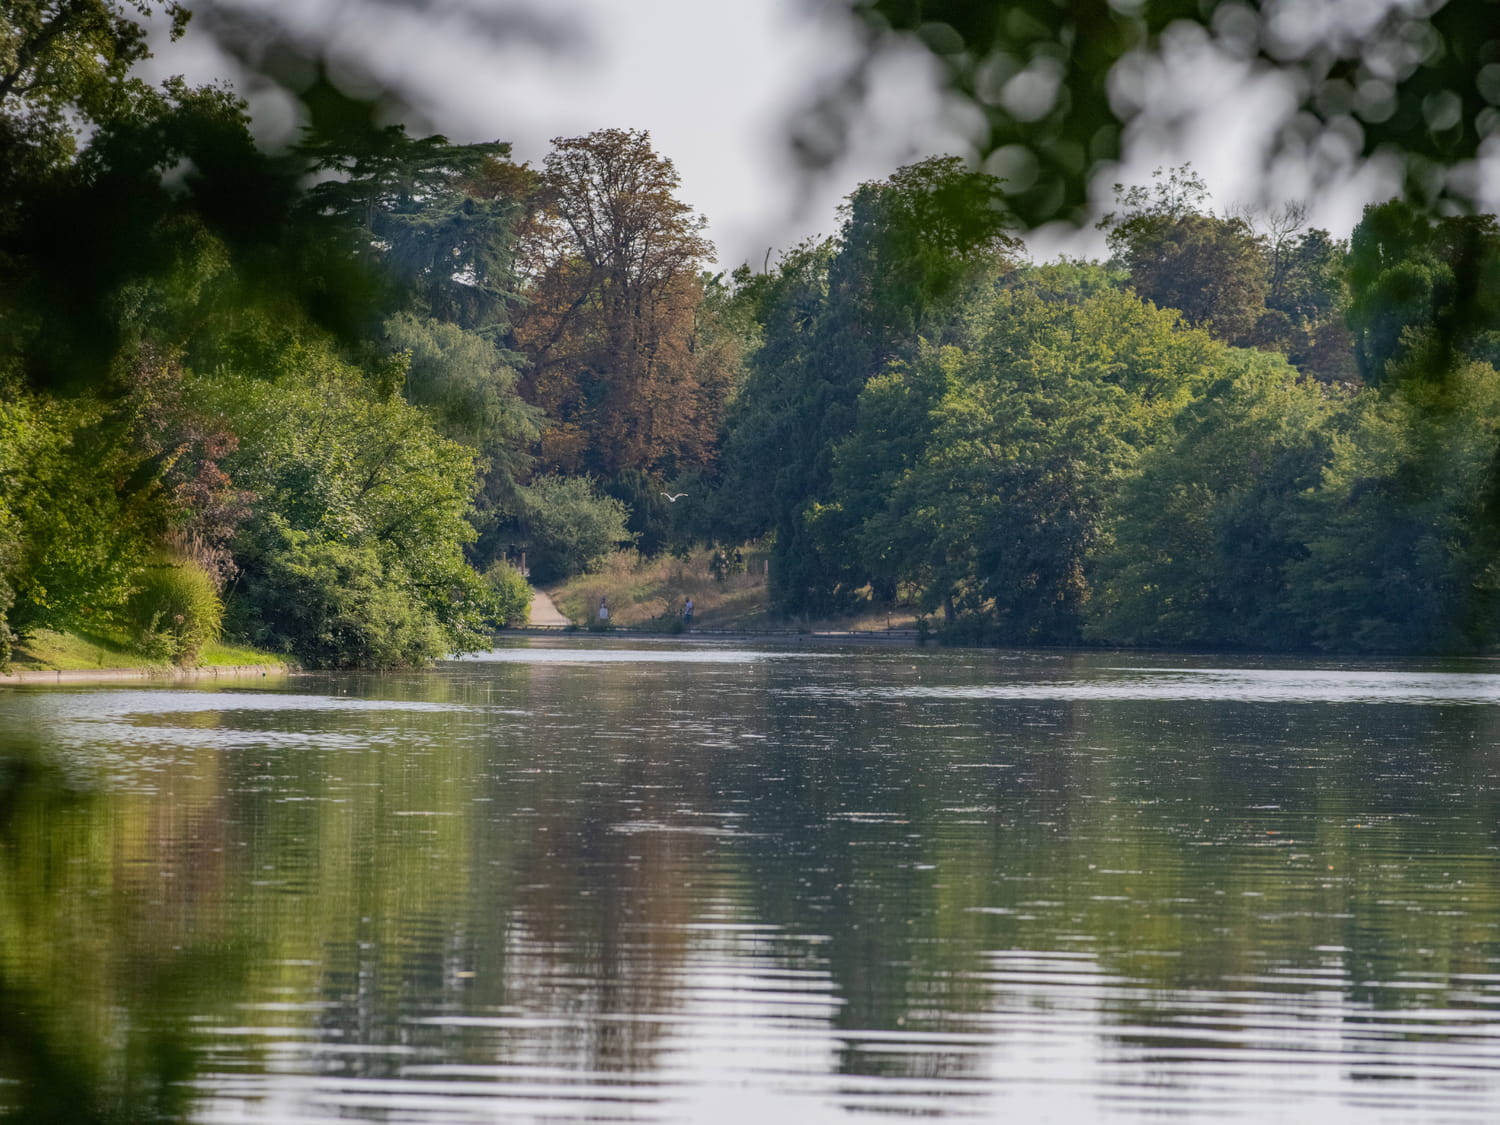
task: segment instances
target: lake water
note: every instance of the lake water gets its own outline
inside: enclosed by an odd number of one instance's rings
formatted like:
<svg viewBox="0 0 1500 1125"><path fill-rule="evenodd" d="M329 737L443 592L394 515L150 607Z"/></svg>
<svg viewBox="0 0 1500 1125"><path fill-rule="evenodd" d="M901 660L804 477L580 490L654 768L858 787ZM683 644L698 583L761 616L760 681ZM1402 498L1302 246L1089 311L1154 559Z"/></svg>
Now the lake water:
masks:
<svg viewBox="0 0 1500 1125"><path fill-rule="evenodd" d="M584 639L524 642L421 674L298 677L225 687L11 689L0 694L0 1096L25 1122L76 1121L99 1105L205 1122L825 1122L872 1114L1065 1122L1495 1122L1500 1111L1500 666L1480 661L1439 665L1243 663L1177 657L695 645Z"/></svg>

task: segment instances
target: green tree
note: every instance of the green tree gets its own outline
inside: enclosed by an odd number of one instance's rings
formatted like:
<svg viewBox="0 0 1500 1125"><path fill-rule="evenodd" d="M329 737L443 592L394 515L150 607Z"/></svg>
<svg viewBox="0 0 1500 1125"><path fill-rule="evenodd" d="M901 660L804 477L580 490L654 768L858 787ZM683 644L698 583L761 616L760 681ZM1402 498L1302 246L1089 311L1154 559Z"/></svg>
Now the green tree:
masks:
<svg viewBox="0 0 1500 1125"><path fill-rule="evenodd" d="M316 173L333 173L309 190L305 205L319 214L339 218L361 232L359 253L379 264L407 291L417 311L501 342L510 330L513 309L517 299L519 237L527 217L532 178L509 162L510 146L500 141L456 146L440 135L411 139L401 124L378 128L358 125L311 132L298 149Z"/></svg>
<svg viewBox="0 0 1500 1125"><path fill-rule="evenodd" d="M429 411L437 428L446 436L479 451L488 460L487 486L499 495L511 495L530 464L529 449L540 431L539 413L520 398L517 373L493 342L455 324L400 312L385 322L384 335L389 348L406 357L403 398Z"/></svg>
<svg viewBox="0 0 1500 1125"><path fill-rule="evenodd" d="M281 237L276 225L257 226L290 199L290 180L251 145L243 105L223 90L190 88L176 80L154 90L127 77L128 68L145 55L145 32L135 17L165 8L179 33L186 14L175 5L75 3L8 4L0 36L0 179L7 181L0 221L0 406L18 462L0 486L8 529L3 579L7 637L44 628L99 629L133 621L126 601L139 597L162 554L190 556L210 584L231 570L223 544L237 517L238 496L214 462L233 440L180 396L180 352L201 325L213 286L249 244ZM191 639L164 656L192 660L199 640ZM211 589L200 604L217 603ZM85 139L75 156L75 133Z"/></svg>
<svg viewBox="0 0 1500 1125"><path fill-rule="evenodd" d="M628 511L620 501L601 494L593 478L550 474L536 478L521 495L521 510L515 522L514 534L527 548L531 578L540 583L552 582L588 571L602 562L611 552L629 544L633 539L627 528Z"/></svg>
<svg viewBox="0 0 1500 1125"><path fill-rule="evenodd" d="M171 39L181 38L189 17L187 9L179 3L153 0L5 0L0 6L0 189L0 197L11 199L17 180L66 160L72 153L79 126L105 122L117 113L121 97L130 89L129 71L149 54L146 29L140 18L160 11L169 17Z"/></svg>
<svg viewBox="0 0 1500 1125"><path fill-rule="evenodd" d="M144 31L121 11L147 16L158 4L17 2L0 39L0 111L6 123L55 124L56 154L42 153L40 136L0 130L14 186L0 230L0 406L21 458L0 484L0 595L10 633L108 620L133 623L146 643L184 660L212 630L213 584L233 581L232 624L310 664L413 663L477 643L493 614L492 595L464 561L477 452L439 437L430 418L477 443L511 492L534 423L495 344L408 317L395 324L411 354L385 356L374 335L396 292L360 260L387 262L372 250L372 234L329 203L332 186L307 197L299 181L309 157L267 158L251 140L244 103L224 88L192 89L176 79L153 91L124 73L144 52ZM489 213L491 202L465 190L447 166L409 224L384 227L378 241L401 252L410 288L434 306L442 294L489 295L486 271L514 240ZM76 126L85 140L71 160L63 143ZM495 154L486 150L462 168L477 173ZM404 377L421 410L396 398ZM63 52L44 65L41 48Z"/></svg>
<svg viewBox="0 0 1500 1125"><path fill-rule="evenodd" d="M246 640L267 649L288 654L308 668L396 668L423 664L457 650L480 645L478 634L457 637L398 586L375 543L332 540L290 527L273 512L257 523L255 546L245 549L245 571L229 605L233 629ZM480 614L473 623L478 627L487 615Z"/></svg>
<svg viewBox="0 0 1500 1125"><path fill-rule="evenodd" d="M1230 353L1221 365L1222 375L1176 415L1165 439L1148 450L1107 507L1104 539L1090 570L1096 594L1089 607L1085 636L1109 643L1236 647L1258 649L1304 647L1310 640L1291 613L1291 568L1308 555L1302 539L1308 495L1320 482L1338 405L1327 389L1301 379L1278 357L1252 352Z"/></svg>
<svg viewBox="0 0 1500 1125"><path fill-rule="evenodd" d="M928 350L910 370L895 370L868 385L860 403L862 427L838 448L836 507L860 523L853 540L866 557L878 559L883 580L920 586L922 609L941 610L954 634L1020 643L1076 641L1092 594L1087 568L1102 536L1103 512L1119 482L1221 359L1222 351L1201 332L1183 329L1175 312L1157 310L1114 288L1091 288L1098 278L1072 267L1023 271L1009 285L975 303L969 344ZM817 522L834 517L820 509Z"/></svg>
<svg viewBox="0 0 1500 1125"><path fill-rule="evenodd" d="M1161 307L1180 310L1190 324L1204 328L1227 343L1249 344L1266 308L1269 272L1261 244L1243 219L1216 217L1203 211L1209 195L1200 178L1187 166L1173 170L1165 180L1157 169L1155 189L1116 187L1117 204L1123 209L1104 218L1110 249L1138 294Z"/></svg>
<svg viewBox="0 0 1500 1125"><path fill-rule="evenodd" d="M317 171L335 174L310 190L306 206L317 214L340 220L356 231L357 254L390 277L405 295L408 308L387 319L381 330L387 350L405 359L402 390L406 399L429 410L440 432L479 451L480 487L474 519L482 537L472 551L480 567L492 561L486 552L497 526L517 513L519 489L533 466L532 447L542 432L543 414L521 398L517 367L525 361L509 347L521 280L523 240L533 223L539 186L537 174L510 162L508 144L453 145L441 136L410 138L402 126L374 127L357 114L353 122L334 116L332 126L312 131L299 149Z"/></svg>
<svg viewBox="0 0 1500 1125"><path fill-rule="evenodd" d="M346 231L296 209L298 166L260 153L250 136L245 105L228 91L169 82L160 90L137 89L116 115L101 123L75 161L26 183L15 200L19 223L9 231L0 229L0 298L13 313L0 322L0 364L32 386L69 394L88 387L119 394L130 385L143 348L205 370L219 364L269 365L300 326L310 321L334 333L345 346L357 346L378 322L388 296L352 256Z"/></svg>
<svg viewBox="0 0 1500 1125"><path fill-rule="evenodd" d="M385 322L385 340L405 362L404 398L428 411L439 432L476 450L478 486L472 520L478 535L468 551L477 569L486 570L497 560L503 528L514 521L523 506L522 494L535 462L531 450L543 427L540 413L520 397L517 374L490 340L456 325L402 313Z"/></svg>
<svg viewBox="0 0 1500 1125"><path fill-rule="evenodd" d="M970 509L981 530L975 539L974 576L980 615L1007 640L1076 640L1091 593L1087 572L1090 558L1101 538L1103 508L1140 451L1154 440L1164 424L1201 384L1217 355L1201 334L1181 331L1174 316L1129 303L1127 295L1103 292L1076 305L1048 308L1021 292L982 352L985 376L949 395L934 441L930 467L942 472L950 465L970 484Z"/></svg>
<svg viewBox="0 0 1500 1125"><path fill-rule="evenodd" d="M806 497L803 463L811 452L803 442L803 429L817 423L804 412L805 399L821 369L816 358L818 324L828 301L828 265L836 249L831 240L804 242L784 252L774 271L753 276L746 268L736 272L736 298L747 308L757 327L759 340L748 356L745 384L727 409L722 438L722 476L715 503L715 525L723 540L742 541L765 535L777 526L786 502L797 504Z"/></svg>
<svg viewBox="0 0 1500 1125"><path fill-rule="evenodd" d="M1325 229L1303 229L1307 210L1300 204L1288 204L1272 216L1262 240L1270 271L1269 289L1265 299L1266 311L1255 327L1253 341L1256 347L1283 353L1301 372L1326 383L1347 383L1358 379L1353 342L1345 322L1349 300L1345 274L1348 243L1333 239Z"/></svg>
<svg viewBox="0 0 1500 1125"><path fill-rule="evenodd" d="M122 431L126 428L99 403L85 400L62 402L18 394L0 403L0 543L6 566L0 580L10 603L6 608L6 632L24 638L41 628L102 627L131 592L134 579L158 548L170 517L168 504Z"/></svg>
<svg viewBox="0 0 1500 1125"><path fill-rule="evenodd" d="M862 185L848 199L838 240L801 246L783 260L776 276L752 283L750 299L758 303L762 337L726 440L732 457L740 462L726 484L749 511L768 513L775 536L771 575L773 596L786 613L823 613L840 607L872 577L858 552L831 533L836 524L819 515L820 530L814 535L812 514L830 499L835 447L854 429L859 393L894 360L912 352L924 337L941 343L956 327L956 311L970 291L1011 269L1016 247L994 178L969 171L955 158L935 158L898 171L886 181ZM743 538L754 531L743 521L729 537Z"/></svg>
<svg viewBox="0 0 1500 1125"><path fill-rule="evenodd" d="M1348 313L1360 374L1370 385L1379 385L1392 370L1412 372L1411 357L1427 355L1435 358L1439 372L1464 355L1500 358L1494 336L1500 328L1500 306L1494 297L1500 278L1500 226L1494 216L1461 216L1435 220L1397 199L1368 207L1351 237L1347 270L1351 295Z"/></svg>
<svg viewBox="0 0 1500 1125"><path fill-rule="evenodd" d="M201 380L198 393L229 420L241 443L226 463L233 478L258 496L254 510L233 544L241 573L228 598L228 629L247 640L289 653L310 666L408 665L480 645L491 608L486 591L463 557L463 545L475 537L468 520L475 484L474 451L436 435L421 410L374 390L359 371L339 362L327 347L308 342L297 357L299 373L272 384L250 377L227 374Z"/></svg>
<svg viewBox="0 0 1500 1125"><path fill-rule="evenodd" d="M965 362L965 352L954 346L935 351L929 346L908 361L894 361L885 373L870 380L859 395L854 432L836 448L829 502L817 504L806 516L811 530L825 551L850 551L857 555L869 577L876 603L889 606L896 601L903 585L918 591L939 588L946 555L929 536L930 527L908 519L908 511L891 503L907 476L922 467L933 436L935 408L957 376L954 370Z"/></svg>
<svg viewBox="0 0 1500 1125"><path fill-rule="evenodd" d="M1300 527L1307 554L1288 568L1295 613L1316 644L1334 651L1422 652L1474 651L1494 644L1500 635L1500 574L1496 574L1497 524L1489 506L1500 421L1500 377L1490 365L1470 361L1436 379L1429 360L1413 359L1424 375L1398 378L1387 393L1366 393L1356 403L1348 432L1335 434L1331 458Z"/></svg>

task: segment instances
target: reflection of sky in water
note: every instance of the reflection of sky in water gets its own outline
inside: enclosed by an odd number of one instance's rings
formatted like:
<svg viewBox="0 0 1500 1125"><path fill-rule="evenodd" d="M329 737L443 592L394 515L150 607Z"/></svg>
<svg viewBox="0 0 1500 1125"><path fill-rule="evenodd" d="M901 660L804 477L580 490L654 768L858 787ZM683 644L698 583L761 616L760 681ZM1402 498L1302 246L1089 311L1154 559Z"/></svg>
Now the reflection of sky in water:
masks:
<svg viewBox="0 0 1500 1125"><path fill-rule="evenodd" d="M119 818L133 890L199 917L232 917L283 960L226 1008L197 1017L209 1054L199 1078L203 1121L469 1121L836 1122L858 1115L1027 1121L1294 1121L1311 1125L1401 1125L1411 1120L1491 1123L1500 1084L1496 776L1486 742L1500 685L1487 664L1217 669L1166 656L881 650L768 651L602 643L509 650L397 677L305 676L271 687L76 688L0 692L0 731L25 723L160 802ZM1212 707L1214 703L1430 704L1421 710ZM184 933L164 909L158 947Z"/></svg>
<svg viewBox="0 0 1500 1125"><path fill-rule="evenodd" d="M699 648L675 650L622 648L618 649L556 649L527 647L494 650L456 658L461 663L546 664L748 664L775 661L829 658L842 655L834 652L813 653L798 651L758 651L730 648Z"/></svg>
<svg viewBox="0 0 1500 1125"><path fill-rule="evenodd" d="M779 694L843 698L853 702L970 700L1090 702L1137 701L1203 701L1298 704L1411 704L1490 705L1500 703L1500 674L1431 672L1378 668L1245 668L1093 666L1073 675L1057 676L1056 660L1014 661L1013 654L996 653L991 663L974 653L922 653L924 667L945 666L944 656L964 665L964 683L931 682L915 662L885 683L850 684L838 673L847 653L714 647L622 647L531 646L499 649L447 663L446 673L473 677L487 664L514 666L739 666L764 663L810 662L811 680L778 687ZM22 734L28 726L46 729L49 741L62 745L175 746L214 744L225 748L290 743L332 749L412 736L411 720L420 715L470 716L481 724L499 715L526 716L531 712L473 702L373 699L345 695L257 689L186 689L178 687L52 689L0 695L0 727Z"/></svg>
<svg viewBox="0 0 1500 1125"><path fill-rule="evenodd" d="M52 688L0 695L0 729L23 735L28 726L45 732L50 744L66 747L169 748L212 745L227 749L295 745L318 749L356 748L395 741L422 741L426 736L413 728L413 718L422 715L470 716L479 724L501 716L527 716L529 711L470 702L372 699L337 693L328 694L260 689L127 688L90 686L76 689ZM523 647L476 654L447 663L447 672L473 676L486 664L563 666L576 665L664 665L735 666L774 661L820 659L835 656L835 652L761 651L712 646L679 648L648 647ZM442 677L444 670L416 675Z"/></svg>
<svg viewBox="0 0 1500 1125"><path fill-rule="evenodd" d="M0 693L0 726L23 735L28 724L45 730L49 743L74 748L83 746L150 747L214 745L229 748L291 743L325 749L358 747L394 735L398 729L393 722L380 723L381 715L483 712L516 713L500 709L441 702L362 699L339 695L296 694L267 691L201 691L166 689L95 689L76 691L52 689L7 697ZM313 723L290 722L288 730L263 729L269 715L347 715L349 730L313 729Z"/></svg>
<svg viewBox="0 0 1500 1125"><path fill-rule="evenodd" d="M49 689L25 696L27 713L41 717L69 719L115 718L144 713L163 714L243 711L249 713L311 711L384 711L439 712L465 709L461 705L439 702L355 698L343 695L287 694L268 691L241 692L132 689L99 689L80 691Z"/></svg>
<svg viewBox="0 0 1500 1125"><path fill-rule="evenodd" d="M1101 668L1091 677L959 685L899 685L851 689L846 694L855 698L1104 701L1129 700L1300 703L1500 704L1500 675L1431 673L1390 671ZM806 689L826 693L828 688Z"/></svg>

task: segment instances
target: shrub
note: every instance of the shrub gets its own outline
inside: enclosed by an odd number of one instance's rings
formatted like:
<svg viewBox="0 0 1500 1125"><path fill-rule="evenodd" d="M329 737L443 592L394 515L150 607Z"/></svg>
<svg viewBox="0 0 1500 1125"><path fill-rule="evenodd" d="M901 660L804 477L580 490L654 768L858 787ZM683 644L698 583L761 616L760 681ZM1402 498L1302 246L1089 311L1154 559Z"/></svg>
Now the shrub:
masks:
<svg viewBox="0 0 1500 1125"><path fill-rule="evenodd" d="M19 540L2 497L0 497L0 673L9 672L14 644L16 639L8 620L8 613L14 602L14 591L10 581L10 574L20 553Z"/></svg>
<svg viewBox="0 0 1500 1125"><path fill-rule="evenodd" d="M498 628L527 624L533 593L530 584L515 568L503 561L497 561L484 572L483 579L493 596L496 603L494 623Z"/></svg>
<svg viewBox="0 0 1500 1125"><path fill-rule="evenodd" d="M223 607L212 578L202 566L192 561L165 561L149 567L141 574L123 609L123 623L133 633L132 646L150 658L183 666L195 665L204 645L219 639L223 620Z"/></svg>
<svg viewBox="0 0 1500 1125"><path fill-rule="evenodd" d="M272 524L269 548L246 566L230 609L234 634L262 648L287 653L306 667L343 667L386 668L423 665L455 649L457 630L448 630L424 604L401 587L399 576L386 571L373 545L319 540L303 532Z"/></svg>
<svg viewBox="0 0 1500 1125"><path fill-rule="evenodd" d="M273 382L227 374L200 381L202 396L225 416L241 443L225 464L238 487L257 494L253 513L240 525L232 544L240 574L228 609L232 634L262 648L290 654L303 666L382 668L421 665L453 653L486 647L494 610L489 589L464 558L463 547L475 538L468 518L476 485L474 451L436 434L426 413L379 389L322 347L305 350L298 371Z"/></svg>
<svg viewBox="0 0 1500 1125"><path fill-rule="evenodd" d="M603 562L618 546L632 542L633 536L626 527L628 512L620 500L600 495L592 478L552 476L539 477L524 491L520 533L530 541L532 577L542 585L588 571Z"/></svg>

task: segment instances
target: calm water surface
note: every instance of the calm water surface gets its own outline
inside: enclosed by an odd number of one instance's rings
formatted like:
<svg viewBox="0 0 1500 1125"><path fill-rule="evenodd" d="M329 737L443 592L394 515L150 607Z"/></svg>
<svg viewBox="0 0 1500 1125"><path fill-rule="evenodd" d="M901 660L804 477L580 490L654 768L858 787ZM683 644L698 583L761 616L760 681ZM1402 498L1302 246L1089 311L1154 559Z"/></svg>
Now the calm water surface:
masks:
<svg viewBox="0 0 1500 1125"><path fill-rule="evenodd" d="M240 687L7 690L0 699L0 1097L23 1120L68 1120L67 1099L110 1098L215 1122L823 1122L873 1114L1045 1121L1493 1122L1500 1117L1500 670L1491 664L1238 666L1191 659L898 650L766 649L579 640L523 642L431 672L388 676L307 676Z"/></svg>

